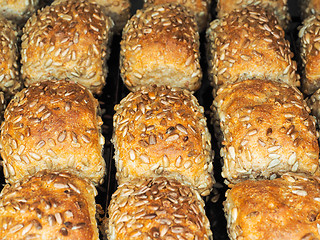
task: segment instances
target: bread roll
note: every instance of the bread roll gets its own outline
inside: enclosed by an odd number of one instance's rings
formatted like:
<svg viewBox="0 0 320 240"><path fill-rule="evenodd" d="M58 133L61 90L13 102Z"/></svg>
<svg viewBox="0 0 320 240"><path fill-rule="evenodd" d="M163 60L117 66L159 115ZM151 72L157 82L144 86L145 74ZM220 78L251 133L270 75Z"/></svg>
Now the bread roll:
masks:
<svg viewBox="0 0 320 240"><path fill-rule="evenodd" d="M217 5L216 10L218 18L221 18L235 9L239 9L248 7L249 6L260 6L274 14L277 18L280 24L283 28L286 28L290 21L290 13L289 15L287 0L217 0Z"/></svg>
<svg viewBox="0 0 320 240"><path fill-rule="evenodd" d="M100 183L103 179L105 171L105 162L102 156L104 138L101 133L101 129L102 121L99 115L99 107L98 102L86 88L78 84L62 80L58 81L51 80L35 84L17 93L8 106L5 111L5 119L1 127L1 153L6 181L10 183L16 182L26 175L31 175L41 170L47 169L57 171L55 170L71 169L81 177L87 177L96 184Z"/></svg>
<svg viewBox="0 0 320 240"><path fill-rule="evenodd" d="M83 0L68 0L52 6L47 6L29 19L23 30L21 55L22 59L22 75L25 81L26 86L44 79L63 79L68 78L73 81L80 83L91 90L93 93L100 94L104 85L107 72L106 60L109 54L108 43L110 39L110 30L113 25L112 19L104 15L100 7L96 4L90 3Z"/></svg>
<svg viewBox="0 0 320 240"><path fill-rule="evenodd" d="M19 25L23 25L32 14L36 12L36 10L40 7L39 4L39 0L0 0L0 15L1 15L9 20L10 20Z"/></svg>
<svg viewBox="0 0 320 240"><path fill-rule="evenodd" d="M0 17L0 46L1 50L0 53L0 91L4 92L7 99L8 99L17 92L21 89L22 85L20 78L18 63L18 58L17 35L16 27L9 21L2 17Z"/></svg>
<svg viewBox="0 0 320 240"><path fill-rule="evenodd" d="M300 43L301 49L301 56L303 68L302 81L301 80L302 90L305 94L309 95L313 94L316 90L320 88L320 53L319 55L320 47L320 35L318 27L320 23L320 15L313 15L308 18L304 20L303 24L299 32L299 36L301 44Z"/></svg>
<svg viewBox="0 0 320 240"><path fill-rule="evenodd" d="M23 239L32 239L51 240L56 239L99 240L99 234L95 217L96 210L95 201L96 189L90 182L79 178L66 172L58 173L51 173L41 172L30 178L26 178L21 181L11 186L7 184L2 191L0 195L0 239L12 240Z"/></svg>
<svg viewBox="0 0 320 240"><path fill-rule="evenodd" d="M207 127L203 107L199 106L198 101L189 91L176 88L153 86L155 87L143 87L138 92L131 93L115 106L115 112L113 124L114 130L112 141L115 148L115 163L118 170L116 175L119 183L130 181L131 178L138 178L144 176L160 175L164 172L170 172L186 184L194 186L203 195L208 195L214 182L213 173L211 142L211 137Z"/></svg>
<svg viewBox="0 0 320 240"><path fill-rule="evenodd" d="M274 240L295 240L320 239L320 221L319 217L320 199L320 182L318 177L314 178L299 174L284 174L281 178L270 180L264 180L258 181L250 180L237 184L226 192L226 200L224 203L224 208L227 220L227 227L229 236L231 240L251 240L255 239Z"/></svg>
<svg viewBox="0 0 320 240"><path fill-rule="evenodd" d="M167 3L177 3L182 5L190 9L190 11L194 14L200 32L204 31L206 28L208 24L210 18L210 14L211 0L160 0L144 0L144 8L150 7L150 6L162 4Z"/></svg>
<svg viewBox="0 0 320 240"><path fill-rule="evenodd" d="M130 0L87 0L87 2L91 2L99 4L106 15L111 17L114 22L113 32L119 34L122 30L126 23L130 17L130 9L131 5ZM67 0L56 0L51 4L56 4L62 2Z"/></svg>
<svg viewBox="0 0 320 240"><path fill-rule="evenodd" d="M201 239L213 239L209 223L204 210L204 202L196 190L182 184L178 180L162 177L135 180L120 185L112 197L108 210L109 216L107 229L108 239L113 240L120 239L124 240L129 239Z"/></svg>
<svg viewBox="0 0 320 240"><path fill-rule="evenodd" d="M179 87L194 91L200 87L202 74L199 58L199 35L194 17L183 6L172 4L166 4L164 5L159 5L142 10L138 10L136 14L129 20L124 29L121 42L120 61L121 76L128 89L132 91L138 90L141 86L154 84L161 85L168 85L174 87Z"/></svg>
<svg viewBox="0 0 320 240"><path fill-rule="evenodd" d="M214 101L213 106L216 116L216 127L219 121L222 133L219 137L222 141L223 147L220 152L224 162L222 176L232 183L241 181L245 179L274 178L287 172L299 172L318 175L320 174L319 165L319 148L317 139L318 135L316 131L314 118L309 115L310 110L303 99L302 95L297 89L286 84L272 81L262 80L246 80L221 89Z"/></svg>
<svg viewBox="0 0 320 240"><path fill-rule="evenodd" d="M312 15L320 13L320 1L318 0L300 0L302 13L302 17L305 18L306 18Z"/></svg>
<svg viewBox="0 0 320 240"><path fill-rule="evenodd" d="M282 81L294 86L299 86L299 75L296 74L297 66L296 62L292 60L293 54L290 49L290 43L285 38L285 34L283 30L278 24L276 18L260 7L256 6L252 6L245 9L239 10L235 10L220 20L216 20L211 23L207 33L209 76L216 90L224 85L230 84L239 80L256 78L263 79L268 79L278 81Z"/></svg>
<svg viewBox="0 0 320 240"><path fill-rule="evenodd" d="M319 128L320 118L320 89L319 89L308 99L307 100L308 106L309 106L311 110L311 114L316 118L318 125Z"/></svg>

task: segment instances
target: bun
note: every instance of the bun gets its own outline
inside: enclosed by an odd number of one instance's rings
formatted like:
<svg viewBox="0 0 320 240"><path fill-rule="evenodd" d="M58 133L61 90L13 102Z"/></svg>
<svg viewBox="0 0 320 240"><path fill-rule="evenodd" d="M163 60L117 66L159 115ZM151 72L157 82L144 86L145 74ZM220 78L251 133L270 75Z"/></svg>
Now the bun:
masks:
<svg viewBox="0 0 320 240"><path fill-rule="evenodd" d="M86 88L78 84L63 80L57 81L51 80L35 84L17 93L8 106L5 111L5 119L1 127L1 153L6 181L10 183L16 182L26 175L32 175L36 172L46 169L56 171L68 169L81 177L87 177L96 184L100 183L103 179L105 172L105 162L102 156L104 138L101 133L101 129L102 121L99 115L99 107L98 102Z"/></svg>
<svg viewBox="0 0 320 240"><path fill-rule="evenodd" d="M217 0L217 5L216 10L218 18L221 18L236 9L240 9L245 8L249 6L259 6L263 8L273 14L277 19L282 27L285 28L287 27L290 21L290 13L289 15L287 0L239 0Z"/></svg>
<svg viewBox="0 0 320 240"><path fill-rule="evenodd" d="M95 201L96 189L90 182L79 178L66 172L58 173L53 173L41 172L30 178L25 178L19 183L12 185L7 184L2 191L0 195L0 239L58 239L99 240L99 234L95 217L96 210Z"/></svg>
<svg viewBox="0 0 320 240"><path fill-rule="evenodd" d="M212 239L212 234L209 223L204 210L204 202L197 191L182 184L178 180L162 177L137 180L120 185L112 197L108 210L109 216L107 230L109 240L121 239L123 240L130 239L154 239L158 238L165 239Z"/></svg>
<svg viewBox="0 0 320 240"><path fill-rule="evenodd" d="M0 45L1 49L0 54L0 90L4 93L6 98L8 99L17 92L21 89L22 85L20 78L19 70L18 65L18 55L17 38L18 32L17 34L16 27L11 22L0 16Z"/></svg>
<svg viewBox="0 0 320 240"><path fill-rule="evenodd" d="M130 0L87 0L87 2L94 3L95 3L101 6L101 8L105 14L106 15L112 18L114 25L112 31L117 34L121 33L122 30L126 23L130 17L130 9L131 5ZM56 0L51 4L54 5L59 4L67 0Z"/></svg>
<svg viewBox="0 0 320 240"><path fill-rule="evenodd" d="M285 174L280 178L272 180L264 180L258 181L248 180L233 186L231 190L227 190L226 195L226 200L224 203L224 209L226 216L228 233L231 240L241 239L245 240L252 239L279 240L288 239L292 240L313 239L320 238L320 232L319 228L320 222L319 216L320 198L320 183L318 177L314 178L299 174Z"/></svg>
<svg viewBox="0 0 320 240"><path fill-rule="evenodd" d="M138 91L131 93L115 106L115 112L113 124L114 130L112 141L115 148L115 163L118 171L116 175L119 183L123 183L135 178L157 175L164 173L169 172L188 185L192 185L203 195L208 195L214 182L213 173L211 142L211 137L207 127L203 108L199 105L197 100L189 91L176 88L153 86L155 87L143 87Z"/></svg>
<svg viewBox="0 0 320 240"><path fill-rule="evenodd" d="M100 94L105 84L105 80L107 72L106 60L109 54L108 43L110 40L110 30L113 25L112 19L104 15L101 9L97 4L89 3L83 0L70 0L46 7L30 18L23 29L21 57L22 59L22 75L25 81L26 86L44 79L63 79L68 78L71 80L79 83L90 89L93 93Z"/></svg>
<svg viewBox="0 0 320 240"><path fill-rule="evenodd" d="M304 20L303 25L300 30L299 35L301 44L301 56L303 68L302 86L302 90L305 94L309 95L313 94L316 90L320 88L320 55L319 53L320 49L320 45L318 41L320 36L318 29L318 25L320 24L320 15L313 15Z"/></svg>
<svg viewBox="0 0 320 240"><path fill-rule="evenodd" d="M223 147L220 152L224 162L222 176L232 183L235 183L245 179L274 178L287 172L302 172L302 173L319 175L320 171L318 161L319 157L318 134L316 131L314 118L309 115L310 111L303 99L303 95L295 88L283 83L264 80L246 80L226 87L219 90L213 104L213 109L215 113L216 127L220 120L221 134L217 137L222 141Z"/></svg>
<svg viewBox="0 0 320 240"><path fill-rule="evenodd" d="M182 5L189 9L194 15L200 32L204 31L207 27L210 17L210 12L211 0L177 0L179 1L173 0L144 0L144 8L147 8L151 6L163 4L168 3L177 3Z"/></svg>
<svg viewBox="0 0 320 240"><path fill-rule="evenodd" d="M296 62L292 60L293 54L290 49L290 43L285 38L285 34L283 30L278 24L276 18L260 7L256 6L252 6L241 10L235 10L220 20L213 21L207 31L207 37L209 76L216 90L225 85L231 84L239 80L253 79L255 78L282 81L294 86L299 86L299 76L296 72L297 68Z"/></svg>
<svg viewBox="0 0 320 240"><path fill-rule="evenodd" d="M307 101L309 107L310 107L312 115L315 117L318 123L318 127L319 126L320 116L320 89L318 89Z"/></svg>
<svg viewBox="0 0 320 240"><path fill-rule="evenodd" d="M40 7L39 0L25 1L27 0L1 0L0 3L0 15L1 15L7 19L19 25L23 25L32 14L36 12L36 10Z"/></svg>
<svg viewBox="0 0 320 240"><path fill-rule="evenodd" d="M302 13L302 17L305 18L306 18L312 15L318 14L320 11L320 1L318 0L300 0Z"/></svg>
<svg viewBox="0 0 320 240"><path fill-rule="evenodd" d="M179 87L194 91L200 87L202 74L199 58L199 35L194 17L183 6L172 4L167 4L163 5L159 5L142 10L138 10L136 14L129 20L124 29L121 42L120 61L121 76L125 84L129 90L134 91L138 90L141 86L153 84L162 85L169 85L173 87Z"/></svg>

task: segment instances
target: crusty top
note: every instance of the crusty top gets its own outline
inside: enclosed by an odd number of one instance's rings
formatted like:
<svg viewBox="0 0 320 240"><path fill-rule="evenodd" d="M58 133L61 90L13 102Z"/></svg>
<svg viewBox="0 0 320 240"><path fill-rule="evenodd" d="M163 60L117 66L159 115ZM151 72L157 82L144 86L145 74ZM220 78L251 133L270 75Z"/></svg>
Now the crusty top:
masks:
<svg viewBox="0 0 320 240"><path fill-rule="evenodd" d="M130 0L87 0L87 2L91 2L99 4L106 15L111 17L114 22L113 32L116 33L120 33L123 28L130 17L130 9L131 5ZM56 0L51 4L57 4L64 1L68 1L66 0Z"/></svg>
<svg viewBox="0 0 320 240"><path fill-rule="evenodd" d="M31 83L51 78L63 79L68 78L85 86L95 93L100 94L104 85L107 70L105 61L108 55L107 45L108 45L110 30L113 25L112 19L104 15L99 5L82 0L68 0L55 5L45 7L30 18L23 29L21 58L22 66L22 75L25 80L25 85L29 86Z"/></svg>
<svg viewBox="0 0 320 240"><path fill-rule="evenodd" d="M153 6L142 10L138 10L134 16L133 15L124 28L121 43L120 60L121 76L128 88L133 91L137 90L143 85L157 84L161 85L165 81L173 86L177 86L181 87L180 83L183 87L192 91L198 90L200 86L202 74L199 58L200 58L199 51L199 36L196 23L190 11L180 5L170 3L166 4ZM147 74L154 76L144 82ZM177 74L170 77L170 71ZM160 72L155 76L149 73ZM174 82L171 78L176 78Z"/></svg>
<svg viewBox="0 0 320 240"><path fill-rule="evenodd" d="M235 9L238 9L246 7L251 5L254 6L254 5L258 5L269 11L274 13L280 23L281 26L285 28L289 24L290 18L290 17L288 9L287 0L217 0L217 6L216 10L217 12L218 18L221 18L225 15L231 12Z"/></svg>
<svg viewBox="0 0 320 240"><path fill-rule="evenodd" d="M21 80L20 79L20 75L18 67L18 55L17 38L18 32L17 34L16 27L11 22L0 16L0 50L1 48L0 55L0 90L4 92L7 98L11 97L18 91L19 91L22 86Z"/></svg>
<svg viewBox="0 0 320 240"><path fill-rule="evenodd" d="M55 170L68 169L73 169L81 176L90 178L96 185L102 180L105 172L105 164L102 154L104 139L100 132L100 128L102 124L101 118L98 114L98 102L86 88L78 84L63 80L57 81L52 80L34 84L18 93L15 96L9 104L5 111L5 119L1 127L1 155L3 159L5 177L8 182L15 182L25 175L32 174L42 169L51 169Z"/></svg>
<svg viewBox="0 0 320 240"><path fill-rule="evenodd" d="M246 80L220 89L214 101L223 137L219 136L224 146L221 152L225 163L223 167L223 176L232 182L236 182L242 178L272 178L287 172L302 172L319 175L320 171L318 162L319 156L318 134L316 131L314 118L309 115L310 111L306 103L303 99L303 95L297 89L286 84L272 81L262 80Z"/></svg>
<svg viewBox="0 0 320 240"><path fill-rule="evenodd" d="M320 35L319 31L320 17L320 12L319 14L313 15L304 20L303 24L300 29L299 34L301 50L301 54L303 69L302 85L302 89L305 94L310 95L320 88L320 54L319 55L320 49Z"/></svg>
<svg viewBox="0 0 320 240"><path fill-rule="evenodd" d="M144 0L144 8L154 5L162 4L171 2L181 4L190 9L190 10L195 16L199 29L200 32L206 29L208 22L210 18L210 12L211 0Z"/></svg>
<svg viewBox="0 0 320 240"><path fill-rule="evenodd" d="M0 195L0 239L5 240L19 240L26 239L49 240L57 239L66 240L68 239L99 240L99 235L95 218L95 201L96 189L89 181L78 178L66 172L56 173L51 173L41 172L30 178L25 178L19 183L12 185L7 184L2 191Z"/></svg>
<svg viewBox="0 0 320 240"><path fill-rule="evenodd" d="M0 15L1 15L17 24L22 25L27 21L27 20L39 7L39 0L0 0Z"/></svg>
<svg viewBox="0 0 320 240"><path fill-rule="evenodd" d="M249 180L233 186L226 194L227 199L224 204L227 220L228 218L228 230L231 240L255 240L259 239L270 240L295 240L320 239L320 220L319 216L320 202L320 180L318 177L314 178L296 174L285 174L280 179L257 181Z"/></svg>
<svg viewBox="0 0 320 240"><path fill-rule="evenodd" d="M113 143L115 144L115 158L118 171L117 176L120 183L132 178L157 174L161 174L163 171L176 173L184 177L184 180L199 190L202 195L208 195L212 187L214 181L212 175L213 171L212 162L211 137L207 127L203 107L199 106L197 99L188 91L177 88L163 87L154 87L144 87L135 93L131 93L120 102L120 104L115 106Z"/></svg>
<svg viewBox="0 0 320 240"><path fill-rule="evenodd" d="M109 223L107 229L109 240L125 239L189 239L187 240L199 239L203 240L212 239L212 234L209 223L204 210L204 203L197 191L182 184L178 181L172 178L159 177L157 178L137 179L120 185L113 195L108 209L109 219Z"/></svg>
<svg viewBox="0 0 320 240"><path fill-rule="evenodd" d="M290 43L286 40L284 31L280 26L274 16L260 7L256 6L251 6L242 10L235 10L220 20L218 19L212 22L207 32L207 38L209 50L209 76L217 89L222 85L232 83L238 80L252 78L267 79L286 82L291 85L299 86L299 76L296 74L297 66L296 62L292 60L293 54L290 49Z"/></svg>

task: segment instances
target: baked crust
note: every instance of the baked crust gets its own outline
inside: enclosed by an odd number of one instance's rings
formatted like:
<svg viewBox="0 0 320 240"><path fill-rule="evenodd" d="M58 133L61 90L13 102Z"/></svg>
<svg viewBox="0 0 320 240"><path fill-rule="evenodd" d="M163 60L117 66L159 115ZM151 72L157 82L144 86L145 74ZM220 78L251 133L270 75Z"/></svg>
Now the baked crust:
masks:
<svg viewBox="0 0 320 240"><path fill-rule="evenodd" d="M152 178L135 180L120 185L112 197L108 210L109 216L107 228L108 238L110 240L120 239L124 240L129 239L176 239L180 237L180 239L213 239L209 222L205 214L204 207L204 202L198 192L191 188L182 184L173 178L158 177L153 179Z"/></svg>
<svg viewBox="0 0 320 240"><path fill-rule="evenodd" d="M217 5L216 10L218 18L221 18L235 9L239 9L248 7L249 6L260 6L265 9L273 13L282 27L285 28L287 27L290 21L290 13L289 15L287 0L217 0Z"/></svg>
<svg viewBox="0 0 320 240"><path fill-rule="evenodd" d="M252 6L241 10L235 10L221 19L214 20L210 25L207 31L207 45L209 78L214 86L215 90L219 89L221 86L230 84L240 80L253 79L253 78L274 80L275 81L282 81L294 86L299 86L299 76L296 72L297 68L296 62L292 60L293 54L290 49L290 45L289 41L285 39L285 34L274 16L260 7L256 6Z"/></svg>
<svg viewBox="0 0 320 240"><path fill-rule="evenodd" d="M294 174L290 173L284 175L280 178L272 180L264 180L258 181L250 180L234 185L231 189L226 192L226 200L224 203L224 208L227 220L227 227L229 236L231 240L251 240L255 239L276 240L291 240L314 239L320 238L320 221L319 217L320 199L320 182L318 177L311 177L301 174Z"/></svg>
<svg viewBox="0 0 320 240"><path fill-rule="evenodd" d="M317 122L318 127L319 129L320 115L320 89L318 89L313 95L312 94L308 100L307 98L307 103L311 110L311 113L315 118Z"/></svg>
<svg viewBox="0 0 320 240"><path fill-rule="evenodd" d="M59 239L98 240L99 234L95 217L96 209L95 203L96 189L88 180L81 179L67 172L56 173L41 172L30 178L26 178L15 184L10 186L9 184L5 185L0 195L0 238L4 240L32 239L47 240Z"/></svg>
<svg viewBox="0 0 320 240"><path fill-rule="evenodd" d="M124 29L121 42L120 61L121 76L125 84L129 90L134 91L138 90L142 86L148 86L153 84L162 85L168 85L174 87L179 87L194 91L200 88L202 73L200 65L199 40L199 34L197 30L197 26L193 16L187 9L180 5L172 4L156 5L143 10L138 10L134 16L129 20Z"/></svg>
<svg viewBox="0 0 320 240"><path fill-rule="evenodd" d="M11 22L0 16L0 49L1 47L0 56L0 90L5 94L5 98L9 99L17 92L21 89L22 83L20 77L19 69L18 64L18 50L17 43L18 39L17 38L18 34L16 30L16 26L11 23Z"/></svg>
<svg viewBox="0 0 320 240"><path fill-rule="evenodd" d="M93 93L100 94L105 84L105 79L107 75L107 70L106 61L109 55L109 49L108 44L110 40L111 29L113 25L111 18L105 16L100 7L96 4L80 0L68 0L51 6L47 6L30 18L23 29L21 56L22 68L22 76L27 86L44 79L63 79L68 78L71 80L79 83L90 89Z"/></svg>
<svg viewBox="0 0 320 240"><path fill-rule="evenodd" d="M130 0L87 0L87 2L91 2L100 5L102 9L105 14L106 15L112 18L113 22L114 22L113 33L118 34L120 34L123 28L130 17L130 9L131 5ZM67 0L56 0L51 4L56 4L62 2Z"/></svg>
<svg viewBox="0 0 320 240"><path fill-rule="evenodd" d="M316 90L320 88L320 53L319 55L320 47L320 42L319 44L320 36L318 26L320 23L320 14L312 15L303 21L303 24L300 29L299 34L300 42L301 50L300 48L303 70L303 75L301 83L302 87L302 91L306 94L309 95L313 94Z"/></svg>
<svg viewBox="0 0 320 240"><path fill-rule="evenodd" d="M226 87L219 90L213 104L214 117L216 122L215 126L220 125L221 130L216 127L216 132L220 132L219 138L223 146L220 153L223 158L224 163L222 176L230 182L238 182L245 179L270 178L272 179L287 172L299 172L318 175L320 174L318 161L319 157L318 133L316 131L314 118L309 115L310 110L303 99L303 95L297 89L286 84L272 81L262 80L246 80Z"/></svg>
<svg viewBox="0 0 320 240"><path fill-rule="evenodd" d="M194 15L200 32L204 31L207 27L211 17L210 14L211 0L144 0L144 8L147 8L151 6L167 3L177 3L182 5L190 9L190 10Z"/></svg>
<svg viewBox="0 0 320 240"><path fill-rule="evenodd" d="M104 138L101 133L101 129L102 121L99 115L99 106L98 101L94 98L89 90L79 84L63 80L57 81L50 80L34 84L18 93L15 96L9 104L5 111L4 121L1 127L1 153L6 181L12 183L27 175L31 175L41 170L47 169L56 171L66 169L72 169L81 177L87 177L96 184L100 183L103 179L105 172L105 162L102 156Z"/></svg>
<svg viewBox="0 0 320 240"><path fill-rule="evenodd" d="M211 136L208 130L203 108L199 105L197 100L189 91L176 88L164 87L142 87L138 92L130 93L119 104L115 106L115 112L113 124L114 130L112 141L115 148L115 163L117 168L117 172L116 176L120 184L129 181L133 178L158 175L168 171L186 184L194 186L202 195L208 195L214 182L212 161L213 157L211 146Z"/></svg>

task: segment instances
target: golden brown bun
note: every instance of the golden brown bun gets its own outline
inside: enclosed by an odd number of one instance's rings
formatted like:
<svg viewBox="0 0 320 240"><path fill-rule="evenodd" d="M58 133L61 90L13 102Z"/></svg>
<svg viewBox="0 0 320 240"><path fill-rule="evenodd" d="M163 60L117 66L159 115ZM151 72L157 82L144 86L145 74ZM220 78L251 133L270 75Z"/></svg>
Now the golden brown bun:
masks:
<svg viewBox="0 0 320 240"><path fill-rule="evenodd" d="M96 210L95 201L96 189L89 181L81 179L67 172L57 173L53 173L41 172L30 178L25 178L19 183L12 185L7 184L2 191L0 195L0 239L11 240L25 240L29 239L46 240L60 239L63 240L71 239L84 240L99 240L99 235L95 216Z"/></svg>
<svg viewBox="0 0 320 240"><path fill-rule="evenodd" d="M217 0L217 5L216 9L218 18L221 18L235 9L239 9L248 7L249 6L260 6L265 9L273 13L278 20L280 24L283 28L286 28L290 21L290 15L288 9L287 0Z"/></svg>
<svg viewBox="0 0 320 240"><path fill-rule="evenodd" d="M303 18L306 18L310 16L315 14L319 14L320 12L320 1L318 0L300 0L302 12L301 10L301 14Z"/></svg>
<svg viewBox="0 0 320 240"><path fill-rule="evenodd" d="M320 238L320 220L319 216L320 200L320 179L317 177L308 177L302 174L291 174L284 174L281 178L270 180L264 180L258 181L250 180L237 184L226 192L226 200L224 203L224 208L227 220L227 227L229 236L231 240L255 240L259 239L268 240L308 240Z"/></svg>
<svg viewBox="0 0 320 240"><path fill-rule="evenodd" d="M177 3L182 5L190 9L190 11L194 14L200 32L204 31L207 27L208 23L210 19L210 12L211 0L160 0L144 0L144 8L147 8L151 6L156 5L167 3Z"/></svg>
<svg viewBox="0 0 320 240"><path fill-rule="evenodd" d="M22 77L24 78L26 86L44 79L63 79L68 78L73 81L80 83L91 90L93 93L100 94L104 85L107 72L106 60L109 54L108 43L110 39L110 30L113 25L112 19L104 15L101 9L97 4L89 3L83 0L68 0L56 5L46 7L30 18L23 29L21 56L22 54Z"/></svg>
<svg viewBox="0 0 320 240"><path fill-rule="evenodd" d="M188 10L179 5L169 4L159 5L142 10L138 10L136 14L128 21L123 31L121 44L120 61L121 77L129 90L134 91L145 85L149 86L153 84L162 85L169 85L173 87L179 87L194 91L200 87L202 74L199 58L199 35L194 18Z"/></svg>
<svg viewBox="0 0 320 240"><path fill-rule="evenodd" d="M106 226L106 230L109 240L144 239L203 239L212 239L212 234L209 223L204 210L204 202L197 191L189 187L172 178L158 177L153 179L152 178L135 180L120 185L113 195L108 209L109 217L108 226Z"/></svg>
<svg viewBox="0 0 320 240"><path fill-rule="evenodd" d="M239 80L256 78L287 82L289 85L299 86L299 75L296 74L297 66L296 62L292 60L293 54L290 49L290 43L285 38L285 34L283 30L278 24L276 18L260 7L252 6L242 10L235 10L222 19L213 21L207 31L207 39L209 72L209 76L216 90L224 85L230 84Z"/></svg>
<svg viewBox="0 0 320 240"><path fill-rule="evenodd" d="M94 3L99 4L106 15L111 17L114 23L113 32L119 34L122 30L126 23L130 17L130 9L131 5L130 0L87 0L87 2L90 2ZM56 0L51 4L56 4L62 2L67 0Z"/></svg>
<svg viewBox="0 0 320 240"><path fill-rule="evenodd" d="M308 106L309 106L311 110L311 114L316 118L318 125L319 128L320 118L320 89L319 89L307 100Z"/></svg>
<svg viewBox="0 0 320 240"><path fill-rule="evenodd" d="M31 175L41 170L45 169L54 170L71 169L75 171L79 176L88 178L97 184L103 179L105 171L105 162L102 156L102 151L104 142L104 138L100 132L102 123L101 117L98 115L99 107L98 102L86 88L78 84L64 80L58 81L45 81L32 85L28 88L16 94L5 110L5 119L1 127L1 155L3 159L4 172L7 182L12 183L27 175Z"/></svg>
<svg viewBox="0 0 320 240"><path fill-rule="evenodd" d="M117 169L117 178L120 184L134 178L138 178L143 176L158 175L164 172L170 172L180 178L187 184L194 186L203 195L208 195L214 182L213 173L211 142L211 137L207 127L203 107L199 106L197 99L188 91L175 88L163 87L144 87L137 92L131 93L120 102L115 108L114 123L113 121L114 131L112 141L115 147L115 161Z"/></svg>
<svg viewBox="0 0 320 240"><path fill-rule="evenodd" d="M9 98L21 89L22 85L18 65L18 55L17 38L18 32L17 34L16 27L11 22L0 16L0 50L1 48L0 55L0 90L4 92L6 98Z"/></svg>
<svg viewBox="0 0 320 240"><path fill-rule="evenodd" d="M316 15L313 15L304 20L303 24L299 32L299 36L301 44L300 43L301 49L301 54L303 69L303 75L301 83L302 83L302 90L305 94L309 95L313 94L316 90L320 88L320 53L319 55L320 47L320 35L318 27L320 23L320 14Z"/></svg>
<svg viewBox="0 0 320 240"><path fill-rule="evenodd" d="M39 4L39 0L0 0L0 15L1 15L19 25L23 25L32 14L36 12L36 10L40 7Z"/></svg>
<svg viewBox="0 0 320 240"><path fill-rule="evenodd" d="M224 161L222 176L226 178L230 182L238 182L245 179L270 178L274 178L286 172L299 172L320 175L318 160L319 160L319 148L318 144L314 118L309 115L310 110L303 99L302 95L296 88L283 83L264 80L247 80L229 86L220 90L213 103L217 127L219 120L222 134L219 137L224 146L221 150L221 155Z"/></svg>

